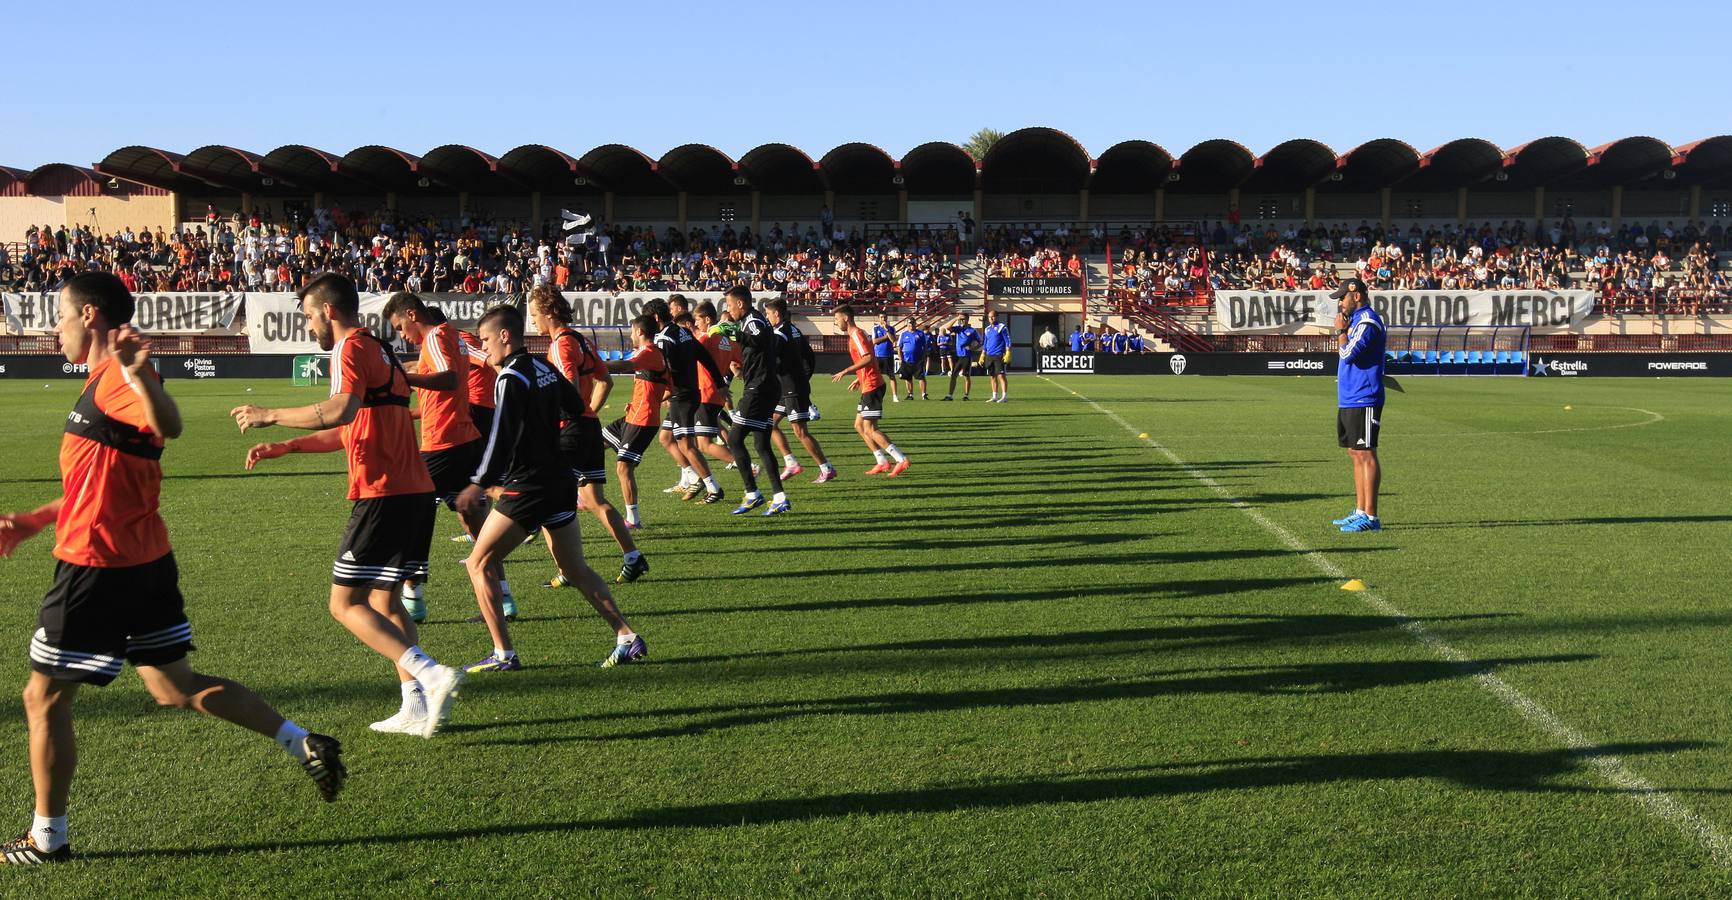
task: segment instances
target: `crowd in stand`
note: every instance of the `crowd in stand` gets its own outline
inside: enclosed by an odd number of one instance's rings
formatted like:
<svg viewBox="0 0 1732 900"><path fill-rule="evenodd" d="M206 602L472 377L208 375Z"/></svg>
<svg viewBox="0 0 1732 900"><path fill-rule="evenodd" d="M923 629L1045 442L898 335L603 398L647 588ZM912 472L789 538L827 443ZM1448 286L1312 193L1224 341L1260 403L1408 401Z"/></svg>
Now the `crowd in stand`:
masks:
<svg viewBox="0 0 1732 900"><path fill-rule="evenodd" d="M852 228L774 224L761 235L726 224L688 230L614 227L594 230L577 246L523 225L476 217L452 225L388 212L362 214L322 208L295 212L288 223L271 222L268 212L222 218L210 209L204 226L171 233L161 229L99 233L85 227L30 227L10 253L0 248L0 289L49 291L86 269L113 271L134 291L295 290L314 274L328 270L344 274L369 291L518 292L549 284L568 290L625 291L721 291L737 284L824 304L855 299L877 299L920 306L954 291L959 281L959 235L956 228L875 233L868 239Z"/></svg>

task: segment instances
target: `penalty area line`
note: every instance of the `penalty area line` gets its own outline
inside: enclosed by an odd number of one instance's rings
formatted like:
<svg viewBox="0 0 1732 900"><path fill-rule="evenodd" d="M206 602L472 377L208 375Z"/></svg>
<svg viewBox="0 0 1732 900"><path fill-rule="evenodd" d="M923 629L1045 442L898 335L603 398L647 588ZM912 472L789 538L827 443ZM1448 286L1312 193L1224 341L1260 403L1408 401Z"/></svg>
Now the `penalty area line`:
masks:
<svg viewBox="0 0 1732 900"><path fill-rule="evenodd" d="M1600 745L1539 702L1478 664L1471 656L1452 645L1374 590L1355 592L1355 596L1380 615L1396 620L1397 625L1439 658L1469 671L1473 682L1537 730L1581 757L1604 781L1619 790L1652 817L1666 823L1705 848L1713 861L1721 867L1732 867L1732 839L1711 822L1635 772L1621 757L1601 752ZM1143 437L1136 426L1092 399L1063 386L1044 375L1036 376L1077 398L1112 421L1244 515L1325 576L1340 581L1348 574L1321 552L1306 545L1297 535L1230 491L1226 487L1153 438Z"/></svg>

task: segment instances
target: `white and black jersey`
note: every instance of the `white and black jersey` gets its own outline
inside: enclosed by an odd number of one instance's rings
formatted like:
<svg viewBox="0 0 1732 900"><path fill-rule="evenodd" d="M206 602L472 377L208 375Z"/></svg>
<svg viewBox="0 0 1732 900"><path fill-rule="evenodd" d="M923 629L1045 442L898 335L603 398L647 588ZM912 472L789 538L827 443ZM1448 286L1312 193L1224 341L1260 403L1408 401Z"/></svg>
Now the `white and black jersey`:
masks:
<svg viewBox="0 0 1732 900"><path fill-rule="evenodd" d="M765 318L755 309L738 321L737 339L741 353L741 371L739 380L744 382L744 392L767 395L780 393L778 356L780 339Z"/></svg>
<svg viewBox="0 0 1732 900"><path fill-rule="evenodd" d="M695 400L699 390L698 379L698 366L705 366L716 383L722 383L723 375L708 352L689 330L674 322L654 336L653 343L663 356L668 368L671 381L669 399L677 401L690 399Z"/></svg>
<svg viewBox="0 0 1732 900"><path fill-rule="evenodd" d="M804 394L809 392L810 378L815 369L815 356L806 337L791 321L785 321L774 330L778 339L778 373L784 393Z"/></svg>
<svg viewBox="0 0 1732 900"><path fill-rule="evenodd" d="M573 482L572 469L563 456L559 441L561 421L582 417L586 406L573 385L553 366L521 349L502 362L495 385L495 411L489 432L485 434L481 461L471 481L482 486L560 486Z"/></svg>

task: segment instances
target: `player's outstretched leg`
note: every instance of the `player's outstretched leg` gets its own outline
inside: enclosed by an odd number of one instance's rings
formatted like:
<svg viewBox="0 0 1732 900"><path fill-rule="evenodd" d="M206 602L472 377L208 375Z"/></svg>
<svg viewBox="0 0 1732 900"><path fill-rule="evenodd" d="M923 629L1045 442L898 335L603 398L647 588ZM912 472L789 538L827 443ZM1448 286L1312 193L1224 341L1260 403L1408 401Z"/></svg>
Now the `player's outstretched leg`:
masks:
<svg viewBox="0 0 1732 900"><path fill-rule="evenodd" d="M493 642L493 651L485 658L464 668L465 673L518 671L523 667L511 640L503 608L503 598L497 581L490 573L503 567L504 560L512 550L521 545L527 532L514 519L496 509L489 513L476 538L476 544L466 564L479 609Z"/></svg>
<svg viewBox="0 0 1732 900"><path fill-rule="evenodd" d="M580 533L574 522L548 529L550 549L566 583L582 592L593 608L615 632L616 642L614 650L597 665L604 669L639 660L647 656L647 646L622 615L606 585L600 577L584 560Z"/></svg>

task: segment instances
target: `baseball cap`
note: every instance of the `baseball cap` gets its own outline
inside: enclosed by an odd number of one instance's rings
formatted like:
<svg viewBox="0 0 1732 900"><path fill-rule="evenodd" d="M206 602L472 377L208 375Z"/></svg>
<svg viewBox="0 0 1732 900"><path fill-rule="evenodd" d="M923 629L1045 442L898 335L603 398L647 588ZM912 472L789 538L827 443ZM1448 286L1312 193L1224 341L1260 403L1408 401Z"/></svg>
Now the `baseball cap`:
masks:
<svg viewBox="0 0 1732 900"><path fill-rule="evenodd" d="M1340 300L1351 290L1355 290L1365 296L1369 293L1362 279L1358 277L1351 277L1344 280L1338 288L1329 295L1330 299Z"/></svg>

